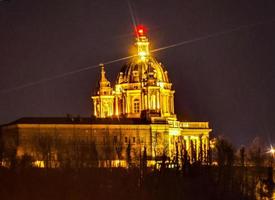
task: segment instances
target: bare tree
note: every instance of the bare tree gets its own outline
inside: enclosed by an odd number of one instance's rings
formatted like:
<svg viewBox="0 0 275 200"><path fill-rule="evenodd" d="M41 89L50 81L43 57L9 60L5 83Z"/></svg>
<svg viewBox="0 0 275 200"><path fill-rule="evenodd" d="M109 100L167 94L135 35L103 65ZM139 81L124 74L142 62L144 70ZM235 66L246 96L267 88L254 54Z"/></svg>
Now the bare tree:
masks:
<svg viewBox="0 0 275 200"><path fill-rule="evenodd" d="M1 143L2 153L2 160L6 163L4 164L8 166L12 169L16 168L17 160L17 156L16 158L17 153L18 141L17 133L13 131L11 131L10 134L2 135L1 134L2 140L2 145Z"/></svg>
<svg viewBox="0 0 275 200"><path fill-rule="evenodd" d="M129 169L132 165L132 161L131 152L131 144L130 139L126 149L126 159L128 167Z"/></svg>
<svg viewBox="0 0 275 200"><path fill-rule="evenodd" d="M98 156L98 152L96 146L96 142L93 140L92 140L89 146L90 146L89 151L90 158L91 162L91 167L98 167L98 158L99 160Z"/></svg>
<svg viewBox="0 0 275 200"><path fill-rule="evenodd" d="M245 165L245 148L243 145L240 150L240 163L243 168Z"/></svg>
<svg viewBox="0 0 275 200"><path fill-rule="evenodd" d="M196 162L197 158L196 153L196 148L193 141L191 140L190 144L191 148L191 161L192 163Z"/></svg>
<svg viewBox="0 0 275 200"><path fill-rule="evenodd" d="M166 169L166 165L167 157L166 152L164 149L161 159L161 165L160 170L163 171Z"/></svg>
<svg viewBox="0 0 275 200"><path fill-rule="evenodd" d="M45 168L50 168L51 166L52 151L53 145L53 139L51 135L48 135L41 134L37 135L34 135L35 147L36 151L34 152L36 153L38 158L41 157L38 155L41 155L42 159L44 162Z"/></svg>
<svg viewBox="0 0 275 200"><path fill-rule="evenodd" d="M147 150L145 145L144 148L142 158L142 169L143 173L145 173L147 169Z"/></svg>
<svg viewBox="0 0 275 200"><path fill-rule="evenodd" d="M216 144L217 152L217 157L218 165L221 166L232 166L234 161L234 149L232 145L226 140L222 138L219 138L217 141L217 146Z"/></svg>
<svg viewBox="0 0 275 200"><path fill-rule="evenodd" d="M190 165L190 159L187 151L186 146L185 144L181 143L181 157L180 155L181 159L182 170L185 174L187 172Z"/></svg>
<svg viewBox="0 0 275 200"><path fill-rule="evenodd" d="M204 152L203 154L202 141L202 136L200 136L199 139L200 143L199 141L199 151L198 160L201 164L203 161L203 156Z"/></svg>
<svg viewBox="0 0 275 200"><path fill-rule="evenodd" d="M18 161L19 163L18 162L19 167L21 170L24 169L22 170L26 169L31 168L33 167L32 162L33 164L33 160L32 156L28 155L29 154L24 154L23 157L22 155Z"/></svg>
<svg viewBox="0 0 275 200"><path fill-rule="evenodd" d="M119 161L119 168L121 164L122 163L120 163L122 159L123 144L121 134L119 138L116 139L119 139L115 141L114 139L114 144L117 157Z"/></svg>
<svg viewBox="0 0 275 200"><path fill-rule="evenodd" d="M0 166L1 168L3 162L4 148L4 144L3 140L2 136L3 138L1 131L0 133Z"/></svg>
<svg viewBox="0 0 275 200"><path fill-rule="evenodd" d="M105 158L105 163L107 167L111 167L111 162L113 158L113 151L114 149L113 142L111 142L111 139L108 132L104 137L104 142L103 147Z"/></svg>
<svg viewBox="0 0 275 200"><path fill-rule="evenodd" d="M249 160L250 164L254 165L257 168L261 167L264 164L265 156L263 152L261 147L263 146L261 141L260 138L256 137L249 146L248 152Z"/></svg>
<svg viewBox="0 0 275 200"><path fill-rule="evenodd" d="M179 168L179 149L177 141L175 144L176 149L175 160L174 164L175 163L177 171Z"/></svg>

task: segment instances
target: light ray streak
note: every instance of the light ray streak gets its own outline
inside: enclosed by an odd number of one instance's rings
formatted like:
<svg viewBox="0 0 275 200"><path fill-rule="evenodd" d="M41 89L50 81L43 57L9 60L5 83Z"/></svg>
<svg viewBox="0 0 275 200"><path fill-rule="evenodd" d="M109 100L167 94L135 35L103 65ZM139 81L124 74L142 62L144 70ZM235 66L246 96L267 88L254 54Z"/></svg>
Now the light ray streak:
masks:
<svg viewBox="0 0 275 200"><path fill-rule="evenodd" d="M136 33L136 29L137 25L135 16L131 5L130 0L127 0L127 2L129 10L131 17L132 23L135 30Z"/></svg>
<svg viewBox="0 0 275 200"><path fill-rule="evenodd" d="M13 91L22 89L36 85L41 84L45 82L46 82L54 80L68 76L85 71L99 67L98 65L90 65L92 66L87 66L87 67L72 71L61 74L46 78L36 81L27 83L22 85L11 88L0 90L0 94L3 93L7 93ZM125 57L109 61L102 63L106 65L118 62L125 60L127 60L135 56L129 56Z"/></svg>
<svg viewBox="0 0 275 200"><path fill-rule="evenodd" d="M178 47L187 44L193 43L199 41L200 41L217 37L224 35L226 35L230 33L239 31L243 29L251 28L256 26L265 24L268 22L259 22L254 24L244 25L234 28L220 32L212 34L211 34L204 36L189 40L184 41L169 45L152 50L151 52L156 52L164 50L171 48ZM275 19L274 19L270 21L273 23L275 22Z"/></svg>
<svg viewBox="0 0 275 200"><path fill-rule="evenodd" d="M161 51L172 48L177 47L196 42L224 35L234 32L239 31L246 28L251 28L260 25L268 23L268 22L261 22L259 23L251 24L247 25L243 25L235 28L220 32L204 36L189 40L184 41L158 48L152 50L151 52L156 52ZM68 76L85 71L96 68L99 66L97 65L90 65L92 66L87 66L87 67L57 75L47 78L42 79L37 81L31 82L18 86L11 88L0 90L0 94L22 89L40 84ZM133 56L129 56L112 60L110 61L104 62L105 65L111 64L125 60L127 60L136 56L137 55L131 55ZM271 22L274 23L275 19L272 19L269 23Z"/></svg>

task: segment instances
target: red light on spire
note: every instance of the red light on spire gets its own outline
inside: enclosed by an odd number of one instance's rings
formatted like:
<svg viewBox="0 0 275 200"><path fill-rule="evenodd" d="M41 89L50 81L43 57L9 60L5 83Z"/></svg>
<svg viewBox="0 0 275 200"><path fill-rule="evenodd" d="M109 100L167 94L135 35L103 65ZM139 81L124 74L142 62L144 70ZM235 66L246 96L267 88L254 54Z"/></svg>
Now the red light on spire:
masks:
<svg viewBox="0 0 275 200"><path fill-rule="evenodd" d="M145 36L145 35L147 31L146 27L145 27L142 25L138 25L136 28L136 33L137 37Z"/></svg>

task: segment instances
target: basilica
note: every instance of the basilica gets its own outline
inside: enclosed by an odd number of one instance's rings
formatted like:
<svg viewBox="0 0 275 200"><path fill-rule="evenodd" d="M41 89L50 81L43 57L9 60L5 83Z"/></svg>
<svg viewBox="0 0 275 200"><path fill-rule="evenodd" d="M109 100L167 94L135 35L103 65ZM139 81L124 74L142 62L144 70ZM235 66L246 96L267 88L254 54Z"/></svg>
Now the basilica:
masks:
<svg viewBox="0 0 275 200"><path fill-rule="evenodd" d="M114 84L110 84L104 65L100 64L100 74L97 92L91 95L93 109L90 117L75 117L69 116L62 118L22 118L10 123L1 126L1 140L2 147L1 164L7 166L12 165L12 159L22 158L26 155L30 157L34 166L41 167L64 167L69 166L74 167L78 166L115 167L126 167L130 165L139 165L142 158L146 153L147 165L155 167L164 155L170 160L179 161L179 152L187 157L192 162L198 161L206 162L209 148L209 135L211 131L208 122L182 122L177 119L174 105L175 91L166 69L152 54L145 26L137 26L135 32L135 38L136 54L130 56L129 60L121 67Z"/></svg>
<svg viewBox="0 0 275 200"><path fill-rule="evenodd" d="M151 55L150 56L149 42L142 27L137 32L136 42L137 52L137 56L135 56L127 63L123 66L118 75L114 87L112 88L109 81L107 80L105 72L104 65L101 65L101 78L99 82L99 89L97 95L92 97L94 105L94 114L96 117L103 118L115 116L119 117L134 118L148 117L153 120L160 120L167 119L176 120L176 116L174 113L174 94L175 92L172 88L172 84L169 79L167 70Z"/></svg>

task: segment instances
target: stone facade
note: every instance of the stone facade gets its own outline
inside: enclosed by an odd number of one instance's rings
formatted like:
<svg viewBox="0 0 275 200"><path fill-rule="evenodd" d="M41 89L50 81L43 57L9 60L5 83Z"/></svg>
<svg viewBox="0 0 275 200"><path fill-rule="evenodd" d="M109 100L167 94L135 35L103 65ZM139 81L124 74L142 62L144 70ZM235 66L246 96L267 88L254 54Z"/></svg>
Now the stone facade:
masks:
<svg viewBox="0 0 275 200"><path fill-rule="evenodd" d="M77 167L78 166L126 166L127 154L127 149L130 145L130 152L131 160L133 165L138 165L145 149L147 154L148 164L152 165L161 160L161 156L165 153L171 160L175 158L176 154L176 146L180 152L185 148L190 157L190 161L199 159L199 153L202 152L202 161L206 161L206 155L209 148L208 142L209 138L209 130L208 123L200 122L182 122L176 126L173 124L159 124L142 121L120 120L101 121L86 119L82 119L82 122L65 118L60 118L56 124L55 119L45 118L36 118L35 122L30 118L24 118L10 124L2 126L1 131L2 131L1 138L3 142L2 149L4 149L2 157L5 164L10 165L13 159L26 155L31 156L34 162L48 167L69 166Z"/></svg>

